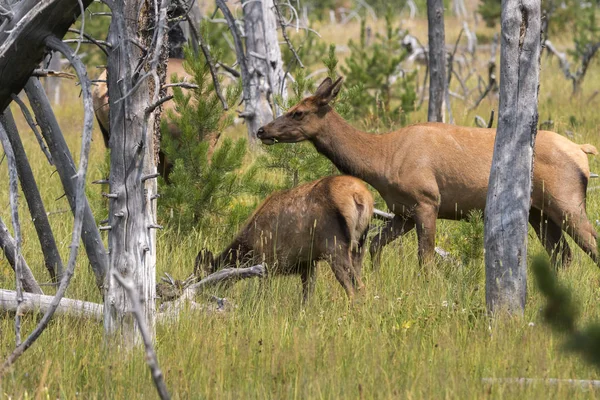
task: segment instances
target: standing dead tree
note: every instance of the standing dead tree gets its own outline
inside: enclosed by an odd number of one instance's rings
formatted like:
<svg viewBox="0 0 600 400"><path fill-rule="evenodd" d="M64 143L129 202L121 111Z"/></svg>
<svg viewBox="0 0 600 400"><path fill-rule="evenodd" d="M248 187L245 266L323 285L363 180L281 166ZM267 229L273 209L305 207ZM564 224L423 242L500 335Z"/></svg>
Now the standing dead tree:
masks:
<svg viewBox="0 0 600 400"><path fill-rule="evenodd" d="M250 142L256 141L256 133L260 127L269 122L281 112L274 99L276 94L286 97L285 75L277 33L278 19L277 12L273 0L258 1L252 0L241 1L244 14L244 33L241 33L236 21L224 0L217 0L217 5L223 14L233 36L236 54L242 78L244 111L238 114L246 120ZM242 42L242 37L245 37L245 48Z"/></svg>
<svg viewBox="0 0 600 400"><path fill-rule="evenodd" d="M143 302L142 312L145 326L149 327L150 336L154 338L155 310L156 229L161 228L156 224L157 174L158 137L160 106L166 93L163 87L166 71L167 48L166 44L168 0L156 1L141 0L121 1L105 1L113 13L108 36L108 85L111 135L109 145L111 151L110 192L105 194L109 201L109 219L108 223L110 262L105 287L104 325L106 334L130 347L139 342L138 328L132 314L133 300L115 278L114 271L131 279Z"/></svg>
<svg viewBox="0 0 600 400"><path fill-rule="evenodd" d="M560 67L566 78L572 82L573 88L573 94L577 94L581 87L582 82L587 72L589 66L593 58L600 48L600 42L589 43L584 47L584 51L580 56L581 64L574 73L571 69L571 66L565 53L558 51L549 40L544 40L544 46L547 50L549 54L556 56L558 58Z"/></svg>
<svg viewBox="0 0 600 400"><path fill-rule="evenodd" d="M532 188L533 152L537 130L538 112L537 108L539 86L541 14L539 0L503 0L501 33L500 97L497 134L495 142L485 210L485 231L486 301L489 312L506 311L513 313L522 313L525 307L526 293L528 223Z"/></svg>
<svg viewBox="0 0 600 400"><path fill-rule="evenodd" d="M442 0L427 0L428 27L429 47L428 57L429 63L429 74L430 78L429 95L428 121L444 122L444 112L443 107L447 86L445 66L446 62L445 37L444 24L444 10Z"/></svg>

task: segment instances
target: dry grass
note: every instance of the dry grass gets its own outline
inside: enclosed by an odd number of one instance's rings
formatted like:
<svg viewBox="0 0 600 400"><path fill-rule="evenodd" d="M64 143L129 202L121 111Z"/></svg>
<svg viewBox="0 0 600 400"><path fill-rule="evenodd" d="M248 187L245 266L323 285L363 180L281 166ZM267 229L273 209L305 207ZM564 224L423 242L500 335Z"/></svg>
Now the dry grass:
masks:
<svg viewBox="0 0 600 400"><path fill-rule="evenodd" d="M491 321L484 314L485 307L482 259L465 269L441 264L424 272L418 267L415 238L414 233L385 249L382 268L375 273L365 266L366 293L358 302L348 307L344 294L326 264L321 265L315 297L307 307L301 308L299 278L277 278L263 291L256 281L243 282L228 291L218 293L229 298L235 307L226 315L184 311L179 322L157 327L157 349L168 387L176 398L399 398L596 398L599 392L562 385L490 386L481 382L482 377L510 377L600 379L599 373L576 357L561 351L561 337L551 333L541 322L539 310L543 302L533 283L529 282L528 306L524 317ZM29 350L0 384L0 398L149 398L155 395L141 350L128 353L103 348L102 325L70 319L55 319L39 341ZM570 88L554 63L544 59L540 95L540 120L553 118L556 132L574 131L576 141L598 145L598 98L588 100L600 83L597 64L589 71L581 98L569 98ZM200 232L183 238L169 229L158 236L158 272L168 271L177 277L187 276L198 247L220 248L227 239L217 232ZM599 319L598 307L600 275L595 265L577 248L572 268L560 272L560 279L572 288L582 306L583 320ZM48 211L67 210L58 178L48 166L33 137L18 116L22 135ZM73 151L77 154L81 123L81 109L76 88L69 88L57 113ZM36 235L21 197L25 257L40 281L47 280ZM101 302L101 295L93 285L93 277L83 253L67 296ZM69 211L49 216L63 257L67 255L72 219ZM491 108L497 109L496 100L489 99L472 112L465 112L465 104L455 100L452 105L457 122L471 126L475 113L487 117ZM95 132L90 168L89 181L102 177L104 150L99 132ZM0 318L0 356L5 357L15 345L11 318ZM320 27L325 39L344 45L349 37L358 33L356 24L344 28ZM443 247L452 248L456 223L441 222L437 239ZM91 186L87 190L98 220L105 218L105 205L100 196L100 188ZM0 288L14 288L13 272L4 259L0 263ZM588 200L589 216L595 220L600 212L600 200L593 181ZM1 217L9 223L7 184L0 187ZM411 31L423 40L427 25L421 20L411 23ZM448 18L448 41L453 41L460 27ZM542 251L538 241L531 235L530 255ZM25 320L25 331L29 331L37 319L29 315ZM244 126L234 128L228 135L243 135ZM424 109L412 117L413 122L424 120ZM599 173L598 160L591 160L592 170ZM7 176L5 161L0 167L0 176Z"/></svg>

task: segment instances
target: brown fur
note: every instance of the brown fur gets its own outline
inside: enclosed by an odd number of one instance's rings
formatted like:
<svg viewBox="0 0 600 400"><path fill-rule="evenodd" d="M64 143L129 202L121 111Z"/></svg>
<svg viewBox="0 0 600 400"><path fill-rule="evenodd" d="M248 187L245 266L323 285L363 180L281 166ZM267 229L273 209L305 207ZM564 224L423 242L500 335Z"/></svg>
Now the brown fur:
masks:
<svg viewBox="0 0 600 400"><path fill-rule="evenodd" d="M379 135L368 134L349 125L329 106L329 102L336 96L341 84L341 79L333 83L328 77L313 96L306 98L283 115L258 131L258 137L265 143L311 141L318 151L330 158L342 172L363 179L377 189L396 216L371 243L371 253L377 265L381 247L416 227L419 243L419 258L421 262L434 256L436 218L462 219L473 209L484 211L496 129L482 129L435 123L415 124L390 133ZM599 263L596 245L596 233L586 214L585 204L587 183L590 175L587 154L597 154L596 148L589 144L579 145L553 132L539 130L535 146L535 162L530 221L550 254L560 246L563 250L563 262L567 264L572 256L563 235L563 228L586 253Z"/></svg>
<svg viewBox="0 0 600 400"><path fill-rule="evenodd" d="M108 149L110 139L108 89L105 82L99 82L94 87L92 94L95 114L102 133L105 145ZM167 65L167 83L174 83L171 78L175 73L179 81L183 80L191 84L193 77L186 72L183 65L184 59L170 58ZM172 165L165 157L164 153L160 152L159 155L160 159L158 169L162 176L167 178L172 166ZM178 126L174 123L167 121L167 128L174 138L178 138L181 132ZM175 111L175 105L173 101L167 101L162 105L163 109L163 118L167 117L167 110ZM210 137L209 157L213 152L220 135L215 134ZM106 81L107 73L105 70L97 79L101 81ZM167 95L172 95L172 89L168 87Z"/></svg>
<svg viewBox="0 0 600 400"><path fill-rule="evenodd" d="M277 275L300 274L303 286L303 298L307 300L314 287L315 269L317 260L325 260L329 262L336 277L345 290L349 298L353 297L355 290L363 287L361 276L363 253L362 249L373 211L373 198L361 180L347 176L330 176L308 183L289 190L272 194L256 209L232 243L215 258L206 250L200 251L196 259L195 274L199 275L201 268L206 272L213 272L217 269L235 266L239 264L266 262L270 274Z"/></svg>

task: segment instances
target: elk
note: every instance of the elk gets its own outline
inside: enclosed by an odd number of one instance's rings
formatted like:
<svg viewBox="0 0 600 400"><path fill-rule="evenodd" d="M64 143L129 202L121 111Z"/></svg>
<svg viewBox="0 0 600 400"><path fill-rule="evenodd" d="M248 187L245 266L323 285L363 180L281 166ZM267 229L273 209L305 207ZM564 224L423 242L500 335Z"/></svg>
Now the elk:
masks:
<svg viewBox="0 0 600 400"><path fill-rule="evenodd" d="M96 118L102 134L106 148L109 147L110 134L109 123L109 112L108 89L106 83L106 70L98 78L98 82L95 86L92 93L94 107ZM175 73L179 81L183 80L187 82L191 82L193 78L183 67L184 60L179 58L169 58L167 66L167 84L175 83L171 78ZM164 153L160 150L159 157L158 170L165 179L167 178L172 166L170 162L165 157ZM167 120L167 125L166 127L173 137L178 138L181 132L177 124ZM210 136L209 155L213 152L220 135L214 134ZM168 101L163 104L163 111L171 110L175 111L175 105L173 101ZM168 89L168 95L172 95L171 89Z"/></svg>
<svg viewBox="0 0 600 400"><path fill-rule="evenodd" d="M378 266L382 247L416 227L418 242L418 257L421 264L428 261L434 256L436 219L458 220L466 217L470 210L484 210L495 137L495 129L469 128L439 123L423 123L411 125L390 133L378 135L365 133L351 126L336 113L330 104L340 91L342 77L334 81L326 77L313 95L305 98L283 115L258 130L257 135L263 144L290 143L308 140L343 173L363 179L377 190L395 215L371 242L370 251L374 267ZM599 260L596 244L596 233L586 214L586 192L590 171L586 154L598 154L596 148L590 144L579 145L554 132L539 131L535 144L535 162L532 197L529 221L548 252L556 262L557 249L562 248L562 264L568 265L572 257L563 230L598 264Z"/></svg>
<svg viewBox="0 0 600 400"><path fill-rule="evenodd" d="M363 182L351 176L330 176L283 191L272 194L254 211L230 245L215 257L208 250L202 249L196 258L194 274L211 273L219 269L243 264L264 262L270 275L286 275L299 274L302 282L303 301L307 301L314 289L317 260L328 261L336 278L344 289L349 299L352 300L356 290L361 290L364 286L361 279L363 248L373 212L374 199Z"/></svg>

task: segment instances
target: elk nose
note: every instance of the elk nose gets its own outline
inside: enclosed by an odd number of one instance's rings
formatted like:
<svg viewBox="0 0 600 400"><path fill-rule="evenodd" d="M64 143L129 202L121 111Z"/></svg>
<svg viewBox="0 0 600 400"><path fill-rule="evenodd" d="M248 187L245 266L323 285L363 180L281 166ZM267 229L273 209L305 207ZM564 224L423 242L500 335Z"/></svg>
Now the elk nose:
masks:
<svg viewBox="0 0 600 400"><path fill-rule="evenodd" d="M264 133L264 130L262 126L261 128L258 129L257 134L257 138L258 136L259 140Z"/></svg>

